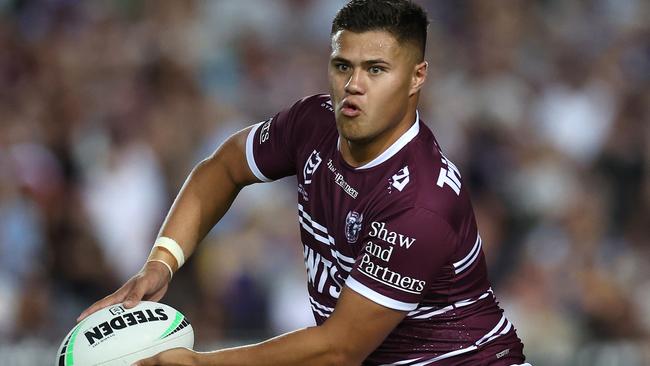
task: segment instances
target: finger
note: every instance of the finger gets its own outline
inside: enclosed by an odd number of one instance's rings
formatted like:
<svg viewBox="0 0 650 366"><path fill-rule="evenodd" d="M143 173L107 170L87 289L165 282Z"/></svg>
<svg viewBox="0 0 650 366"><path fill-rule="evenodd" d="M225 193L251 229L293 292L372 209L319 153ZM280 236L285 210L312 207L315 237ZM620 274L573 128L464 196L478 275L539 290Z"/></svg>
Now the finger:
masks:
<svg viewBox="0 0 650 366"><path fill-rule="evenodd" d="M160 301L166 292L168 285L164 285L162 288L154 292L153 294L145 296L144 299L151 301L156 302Z"/></svg>
<svg viewBox="0 0 650 366"><path fill-rule="evenodd" d="M195 357L196 353L188 348L182 347L179 347L161 352L154 356L136 362L131 366L148 366L181 365L192 365L199 364L199 360Z"/></svg>
<svg viewBox="0 0 650 366"><path fill-rule="evenodd" d="M157 361L156 361L155 357L151 357L151 358L144 359L132 364L132 366L153 366L158 365Z"/></svg>
<svg viewBox="0 0 650 366"><path fill-rule="evenodd" d="M99 310L112 305L122 302L127 292L126 286L121 288L112 294L96 302L82 312L77 319L77 323L81 321L91 314Z"/></svg>
<svg viewBox="0 0 650 366"><path fill-rule="evenodd" d="M136 281L134 285L125 297L123 304L125 308L131 308L136 306L143 298L148 289L148 285L146 281L139 280L141 281Z"/></svg>
<svg viewBox="0 0 650 366"><path fill-rule="evenodd" d="M140 360L132 364L131 366L153 366L158 365L156 356L145 359L141 360Z"/></svg>

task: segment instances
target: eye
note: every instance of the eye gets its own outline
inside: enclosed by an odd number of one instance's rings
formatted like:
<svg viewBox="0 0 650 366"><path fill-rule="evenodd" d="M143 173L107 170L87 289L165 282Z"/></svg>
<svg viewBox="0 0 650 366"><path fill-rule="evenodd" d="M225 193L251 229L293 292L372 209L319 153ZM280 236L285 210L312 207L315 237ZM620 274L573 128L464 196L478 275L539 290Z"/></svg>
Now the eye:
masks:
<svg viewBox="0 0 650 366"><path fill-rule="evenodd" d="M342 63L337 63L336 65L335 63L335 68L340 72L345 72L349 71L350 67L346 64Z"/></svg>
<svg viewBox="0 0 650 366"><path fill-rule="evenodd" d="M373 66L368 69L368 70L371 75L377 75L383 72L384 70L382 67L378 66Z"/></svg>

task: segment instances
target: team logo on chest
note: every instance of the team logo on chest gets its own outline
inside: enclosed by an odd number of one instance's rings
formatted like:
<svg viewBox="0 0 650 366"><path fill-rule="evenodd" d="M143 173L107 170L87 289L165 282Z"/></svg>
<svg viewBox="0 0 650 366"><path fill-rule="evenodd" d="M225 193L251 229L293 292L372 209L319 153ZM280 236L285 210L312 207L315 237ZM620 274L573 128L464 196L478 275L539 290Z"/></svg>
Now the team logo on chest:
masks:
<svg viewBox="0 0 650 366"><path fill-rule="evenodd" d="M310 155L305 164L303 170L304 185L311 184L313 175L323 160L320 156L318 151L314 150Z"/></svg>
<svg viewBox="0 0 650 366"><path fill-rule="evenodd" d="M345 222L345 234L347 241L351 244L355 243L358 239L361 231L362 225L363 215L355 211L349 211L346 217Z"/></svg>

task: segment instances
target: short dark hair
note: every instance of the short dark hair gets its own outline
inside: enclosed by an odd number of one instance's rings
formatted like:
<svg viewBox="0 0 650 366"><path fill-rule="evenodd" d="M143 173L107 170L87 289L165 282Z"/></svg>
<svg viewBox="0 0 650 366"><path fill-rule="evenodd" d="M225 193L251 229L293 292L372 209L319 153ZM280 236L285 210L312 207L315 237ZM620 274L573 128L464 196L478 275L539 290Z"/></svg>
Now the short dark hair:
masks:
<svg viewBox="0 0 650 366"><path fill-rule="evenodd" d="M424 56L426 45L427 29L429 22L426 12L418 5L408 0L352 0L339 10L332 23L331 36L341 30L346 30L357 33L376 30L381 30L389 32L400 42L411 42L421 50L421 56Z"/></svg>

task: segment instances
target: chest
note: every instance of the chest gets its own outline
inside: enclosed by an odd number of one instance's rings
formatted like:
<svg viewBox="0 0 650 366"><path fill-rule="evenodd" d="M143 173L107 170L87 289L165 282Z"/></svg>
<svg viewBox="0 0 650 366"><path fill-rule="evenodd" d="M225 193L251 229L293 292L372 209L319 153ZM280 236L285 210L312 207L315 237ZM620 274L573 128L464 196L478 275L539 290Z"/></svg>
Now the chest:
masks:
<svg viewBox="0 0 650 366"><path fill-rule="evenodd" d="M354 259L363 248L362 237L371 229L369 224L385 211L386 207L391 205L391 201L398 199L410 181L409 169L398 161L391 164L387 164L367 170L356 171L343 162L337 149L322 149L314 148L306 151L297 163L298 211L303 244L315 247L326 245L326 250L333 250Z"/></svg>

